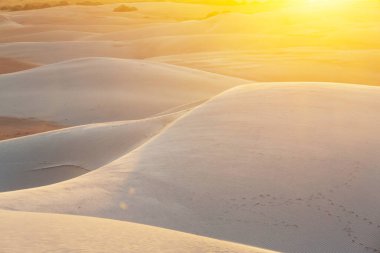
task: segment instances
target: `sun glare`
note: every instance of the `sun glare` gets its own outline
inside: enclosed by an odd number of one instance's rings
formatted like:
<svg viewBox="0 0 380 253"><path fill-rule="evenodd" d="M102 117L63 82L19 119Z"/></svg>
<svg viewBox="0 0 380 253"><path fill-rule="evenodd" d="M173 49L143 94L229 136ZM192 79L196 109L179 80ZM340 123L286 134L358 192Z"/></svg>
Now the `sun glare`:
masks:
<svg viewBox="0 0 380 253"><path fill-rule="evenodd" d="M335 6L347 4L348 3L353 1L351 0L304 0L305 3L310 5L317 6L327 6L325 7L331 6Z"/></svg>

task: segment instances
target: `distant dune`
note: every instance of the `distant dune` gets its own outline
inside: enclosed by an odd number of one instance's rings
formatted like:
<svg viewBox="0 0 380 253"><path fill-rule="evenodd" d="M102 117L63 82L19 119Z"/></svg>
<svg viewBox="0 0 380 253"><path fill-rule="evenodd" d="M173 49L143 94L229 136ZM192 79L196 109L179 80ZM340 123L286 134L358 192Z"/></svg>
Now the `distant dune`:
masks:
<svg viewBox="0 0 380 253"><path fill-rule="evenodd" d="M255 50L190 53L149 58L149 60L200 69L207 71L225 75L238 77L250 80L279 82L290 81L322 81L350 83L362 83L376 85L380 84L380 76L377 70L380 57L380 50L354 50L344 49L334 50L323 48L304 47L302 48L288 48L272 50L269 49L260 51Z"/></svg>
<svg viewBox="0 0 380 253"><path fill-rule="evenodd" d="M3 15L4 25L0 41L9 42L0 44L0 57L42 64L51 64L76 58L95 57L109 57L131 59L150 59L257 81L323 81L374 84L380 84L380 77L375 66L379 65L379 16L376 10L380 6L376 1L364 1L359 5L353 5L347 8L355 13L345 13L346 9L306 9L294 7L261 9L257 6L251 6L175 3L170 2L128 3L139 10L129 13L114 13L113 8L119 4L96 6L67 6L29 11L7 13ZM18 25L11 29L4 28L10 22ZM327 15L329 19L319 19ZM344 75L348 70L350 75Z"/></svg>
<svg viewBox="0 0 380 253"><path fill-rule="evenodd" d="M377 148L380 142L378 131L380 96L379 87L325 83L261 83L232 89L197 107L175 121L166 129L139 148L89 174L58 184L39 188L0 194L0 207L5 209L85 215L125 220L178 230L285 252L328 252L332 252L337 248L340 252L355 253L379 250L378 240L380 231L378 222L380 202L376 195L379 190L378 155Z"/></svg>
<svg viewBox="0 0 380 253"><path fill-rule="evenodd" d="M17 35L4 38L0 38L0 41L5 43L6 42L29 42L50 41L72 41L79 40L86 37L94 35L94 33L85 32L73 31L67 31L61 30L63 31L56 30L58 31L49 31L39 32L28 34Z"/></svg>
<svg viewBox="0 0 380 253"><path fill-rule="evenodd" d="M98 122L143 118L177 106L208 98L228 88L248 82L244 80L176 66L146 61L103 58L89 58L75 60L44 66L27 71L4 75L0 75L0 115L18 117L33 117L38 119L50 121L65 125L74 125Z"/></svg>

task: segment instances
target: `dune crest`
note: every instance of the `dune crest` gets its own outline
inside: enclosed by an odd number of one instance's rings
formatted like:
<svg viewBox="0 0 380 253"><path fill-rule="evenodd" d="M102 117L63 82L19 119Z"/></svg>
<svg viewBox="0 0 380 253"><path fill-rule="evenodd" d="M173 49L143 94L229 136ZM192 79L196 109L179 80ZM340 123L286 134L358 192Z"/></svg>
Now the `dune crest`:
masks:
<svg viewBox="0 0 380 253"><path fill-rule="evenodd" d="M141 60L130 60L107 58L86 58L72 60L60 63L42 66L34 69L0 76L0 116L32 117L55 122L65 125L73 125L143 118L153 115L177 106L208 98L228 88L248 82L244 80L187 68Z"/></svg>
<svg viewBox="0 0 380 253"><path fill-rule="evenodd" d="M98 253L108 252L119 253L139 253L143 252L158 253L167 252L190 253L222 252L229 253L276 253L271 251L194 235L143 225L111 220L63 215L18 212L0 211L0 231L8 231L0 239L0 245L3 251L7 252L20 253L28 252L32 253L49 252L76 252L80 251Z"/></svg>

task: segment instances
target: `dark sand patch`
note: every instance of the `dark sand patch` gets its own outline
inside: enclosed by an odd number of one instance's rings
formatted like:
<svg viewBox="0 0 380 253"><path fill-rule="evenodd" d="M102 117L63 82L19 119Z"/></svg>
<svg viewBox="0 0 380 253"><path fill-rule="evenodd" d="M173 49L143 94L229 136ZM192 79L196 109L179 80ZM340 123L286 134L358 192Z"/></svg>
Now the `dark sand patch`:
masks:
<svg viewBox="0 0 380 253"><path fill-rule="evenodd" d="M29 69L37 67L38 65L36 64L20 61L14 59L6 58L1 58L0 56L0 74L12 73L15 72Z"/></svg>
<svg viewBox="0 0 380 253"><path fill-rule="evenodd" d="M60 129L64 127L55 123L31 118L23 119L25 118L1 117L0 118L0 140L2 140L14 138L33 134L40 133L53 130Z"/></svg>

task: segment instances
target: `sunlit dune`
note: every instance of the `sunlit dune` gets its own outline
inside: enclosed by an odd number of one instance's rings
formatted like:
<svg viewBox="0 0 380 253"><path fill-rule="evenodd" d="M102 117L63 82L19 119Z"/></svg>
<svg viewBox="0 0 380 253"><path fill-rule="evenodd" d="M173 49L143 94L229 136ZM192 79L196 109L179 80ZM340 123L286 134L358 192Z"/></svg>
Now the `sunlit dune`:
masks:
<svg viewBox="0 0 380 253"><path fill-rule="evenodd" d="M0 211L0 229L4 235L0 239L0 244L4 252L24 253L22 252L40 253L41 251L52 252L61 251L60 245L64 245L65 252L76 252L81 251L86 252L101 253L106 252L123 253L127 252L134 253L149 252L154 253L169 252L192 253L206 252L245 253L276 253L271 251L229 242L222 241L160 228L143 225L104 219L98 219L86 217L79 217L63 215Z"/></svg>
<svg viewBox="0 0 380 253"><path fill-rule="evenodd" d="M343 252L366 252L365 247L377 250L378 226L379 215L377 211L380 204L377 197L379 174L376 166L378 162L377 147L380 142L377 133L379 119L380 90L376 87L327 83L261 83L232 89L195 108L173 122L156 136L136 149L90 173L68 181L44 187L0 194L0 208L14 210L63 213L111 218L153 225L285 252L307 252L309 248L317 252L327 252L337 248Z"/></svg>
<svg viewBox="0 0 380 253"><path fill-rule="evenodd" d="M9 74L0 76L0 115L4 115L16 117L34 117L38 119L50 121L65 125L74 125L99 122L144 118L168 109L185 104L208 98L228 88L249 82L245 80L177 66L147 61L106 58L83 58L44 66L26 71ZM158 78L163 85L157 84Z"/></svg>
<svg viewBox="0 0 380 253"><path fill-rule="evenodd" d="M202 0L135 1L102 0L2 0L0 6L0 253L35 252L169 252L216 253L220 252L365 253L380 253L380 169L380 71L380 2L376 0Z"/></svg>

